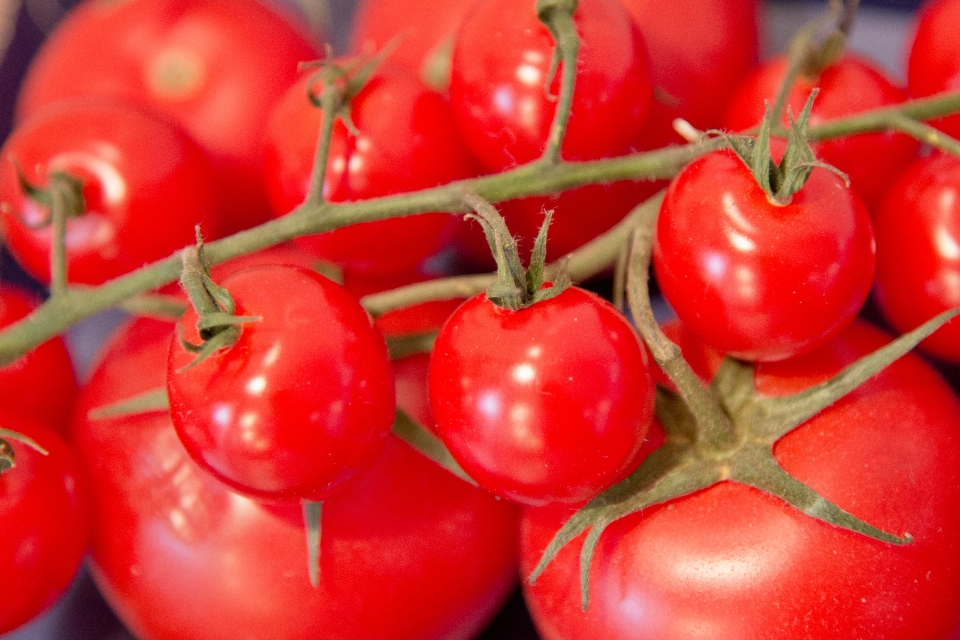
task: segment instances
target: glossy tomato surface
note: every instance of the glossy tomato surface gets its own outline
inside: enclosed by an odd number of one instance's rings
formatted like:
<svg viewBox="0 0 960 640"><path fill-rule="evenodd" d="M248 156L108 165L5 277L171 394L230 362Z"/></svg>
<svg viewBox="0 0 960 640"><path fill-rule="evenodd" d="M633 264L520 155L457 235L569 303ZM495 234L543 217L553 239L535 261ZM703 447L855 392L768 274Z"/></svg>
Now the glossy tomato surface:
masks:
<svg viewBox="0 0 960 640"><path fill-rule="evenodd" d="M839 639L936 640L958 637L960 618L960 401L938 375L918 357L910 354L775 444L776 459L788 472L852 514L884 530L913 535L913 542L898 547L815 520L774 497L729 481L614 522L601 537L590 570L590 602L585 612L580 608L579 552L583 536L566 546L525 594L538 629L545 640L596 638L643 640ZM829 345L794 360L757 365L756 383L762 396L777 396L797 392L824 381L856 358L883 345L889 338L866 324L855 324ZM571 513L567 508L526 509L521 532L522 576L529 575L548 542Z"/></svg>
<svg viewBox="0 0 960 640"><path fill-rule="evenodd" d="M111 605L136 636L145 640L267 638L448 640L473 638L492 616L516 582L516 508L462 482L391 437L377 463L342 493L323 502L320 588L309 586L304 528L299 505L267 507L233 493L191 461L164 411L97 421L86 420L88 410L163 386L172 325L150 320L140 320L124 328L112 342L81 396L73 436L87 463L93 489L95 525L91 557L94 576Z"/></svg>
<svg viewBox="0 0 960 640"><path fill-rule="evenodd" d="M385 63L351 101L350 115L357 132L351 132L341 118L335 123L323 190L324 197L331 202L352 201L425 189L475 175L477 170L456 129L448 102L440 94L428 88L409 69ZM415 270L427 259L445 246L456 222L450 214L432 213L367 223L297 240L304 248L354 273L383 275ZM323 113L309 101L308 92L322 89L309 74L288 90L270 118L265 155L266 178L274 215L284 215L307 200Z"/></svg>
<svg viewBox="0 0 960 640"><path fill-rule="evenodd" d="M239 492L266 499L323 500L376 460L393 425L395 403L392 373L384 341L359 303L339 285L314 272L286 265L253 267L230 274L220 284L233 294L238 314L261 319L244 325L237 343L188 368L196 356L182 347L178 340L171 341L167 382L173 420L186 449L202 466ZM180 336L197 345L197 314L191 308L179 322Z"/></svg>
<svg viewBox="0 0 960 640"><path fill-rule="evenodd" d="M641 147L647 149L684 141L673 130L672 121L678 117L684 118L701 131L722 126L723 110L737 84L757 63L761 4L758 0L620 0L640 29L649 54L654 99L650 115L639 142Z"/></svg>
<svg viewBox="0 0 960 640"><path fill-rule="evenodd" d="M480 0L461 25L454 46L450 92L452 105L467 144L488 170L497 171L538 158L543 152L555 112L561 72L556 73L547 93L546 87L554 46L550 32L537 20L534 3L511 0ZM626 152L634 142L649 111L652 95L647 54L639 30L616 0L580 0L574 17L581 43L577 69L576 90L561 156L569 160L595 159Z"/></svg>
<svg viewBox="0 0 960 640"><path fill-rule="evenodd" d="M911 96L922 97L960 89L960 43L956 36L956 26L960 20L960 3L956 0L930 0L923 4L915 19L907 62L907 80ZM960 116L954 115L930 123L953 137L960 137Z"/></svg>
<svg viewBox="0 0 960 640"><path fill-rule="evenodd" d="M653 247L653 261L659 287L681 320L709 346L743 359L780 360L823 344L845 327L859 311L872 285L875 261L875 243L869 215L858 196L835 173L816 167L803 187L787 205L774 205L756 182L748 167L729 149L707 154L690 163L672 182L662 206Z"/></svg>
<svg viewBox="0 0 960 640"><path fill-rule="evenodd" d="M794 116L798 118L811 92L815 87L819 89L812 108L810 119L811 126L864 111L899 104L906 99L905 91L893 83L888 73L871 60L857 53L847 53L817 77L800 77L793 86L787 102ZM919 142L906 134L887 131L876 133L847 136L813 144L813 149L820 159L847 174L853 187L872 211L880 203L891 181L917 157ZM780 56L766 62L747 77L738 87L731 98L727 110L725 127L734 131L745 130L759 123L764 115L764 101L773 104L786 72L788 58ZM785 111L784 123L788 122Z"/></svg>
<svg viewBox="0 0 960 640"><path fill-rule="evenodd" d="M960 162L955 157L944 154L921 160L905 172L891 188L875 220L877 243L877 270L875 288L875 298L885 316L898 331L907 332L945 310L960 306L960 204L956 201L960 188ZM934 356L952 362L960 362L960 325L952 321L921 343L921 348Z"/></svg>
<svg viewBox="0 0 960 640"><path fill-rule="evenodd" d="M226 229L226 212L214 189L212 168L202 150L183 130L165 118L132 105L96 98L60 102L20 123L0 150L0 224L10 251L30 274L44 282L50 281L50 256L53 239L50 208L27 196L18 179L18 169L32 186L47 187L52 172L66 172L83 183L84 213L67 219L66 244L68 281L96 285L166 256L195 241L195 225L200 225L209 239L219 237Z"/></svg>
<svg viewBox="0 0 960 640"><path fill-rule="evenodd" d="M44 425L61 433L65 433L69 421L77 391L74 370L63 339L57 336L8 365L0 367L0 411L6 415L16 415ZM37 301L25 291L10 283L0 283L0 330L26 317L37 305Z"/></svg>
<svg viewBox="0 0 960 640"><path fill-rule="evenodd" d="M30 419L11 415L3 408L0 413L0 428L14 431L32 439L46 451L44 455L23 442L11 437L2 437L13 449L16 466L0 474L0 602L0 634L17 628L38 616L57 601L71 583L87 550L90 528L88 489L76 456L56 433Z"/></svg>
<svg viewBox="0 0 960 640"><path fill-rule="evenodd" d="M296 76L298 63L321 58L320 50L295 23L277 13L278 5L271 6L258 0L236 0L226 3L219 0L126 0L90 0L75 7L46 41L27 74L17 99L18 120L28 117L45 105L70 97L100 95L125 100L165 113L191 133L212 158L222 191L232 211L231 230L246 228L269 218L261 176L264 125L273 106Z"/></svg>
<svg viewBox="0 0 960 640"><path fill-rule="evenodd" d="M518 311L503 310L481 294L468 300L446 321L437 338L429 367L430 403L441 438L465 471L481 485L498 494L525 504L587 500L630 473L639 462L638 455L653 414L653 389L645 350L624 317L610 303L582 289L570 288L555 297Z"/></svg>

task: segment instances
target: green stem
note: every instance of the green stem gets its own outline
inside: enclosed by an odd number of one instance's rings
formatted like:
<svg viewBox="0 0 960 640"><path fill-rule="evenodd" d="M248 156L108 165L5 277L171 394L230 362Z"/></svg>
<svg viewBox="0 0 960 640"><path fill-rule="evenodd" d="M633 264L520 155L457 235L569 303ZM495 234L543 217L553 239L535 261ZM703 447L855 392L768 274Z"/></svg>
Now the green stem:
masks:
<svg viewBox="0 0 960 640"><path fill-rule="evenodd" d="M561 85L557 106L546 147L540 161L552 164L560 161L562 144L565 136L572 108L577 72L577 64L580 42L573 16L576 9L576 1L540 0L537 7L541 19L553 35L562 65Z"/></svg>
<svg viewBox="0 0 960 640"><path fill-rule="evenodd" d="M330 147L337 113L343 105L343 98L342 93L330 78L332 72L329 67L323 70L324 81L323 92L320 100L322 113L322 118L311 178L308 202L319 204L324 202L323 190L330 151Z"/></svg>
<svg viewBox="0 0 960 640"><path fill-rule="evenodd" d="M68 291L68 278L66 242L66 234L67 220L70 214L70 205L72 198L71 190L75 188L68 180L60 179L56 175L51 176L50 185L52 203L51 210L52 233L50 294L52 298L62 298Z"/></svg>

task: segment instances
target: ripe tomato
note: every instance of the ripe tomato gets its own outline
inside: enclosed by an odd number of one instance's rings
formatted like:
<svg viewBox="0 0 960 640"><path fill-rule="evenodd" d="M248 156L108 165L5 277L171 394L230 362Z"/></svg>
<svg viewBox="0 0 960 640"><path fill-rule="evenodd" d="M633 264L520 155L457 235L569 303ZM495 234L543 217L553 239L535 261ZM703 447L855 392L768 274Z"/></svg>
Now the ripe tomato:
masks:
<svg viewBox="0 0 960 640"><path fill-rule="evenodd" d="M640 29L648 50L655 98L646 126L640 138L640 146L647 149L683 141L673 130L672 123L676 117L684 118L700 130L722 127L723 108L740 80L757 63L760 2L754 0L620 0Z"/></svg>
<svg viewBox="0 0 960 640"><path fill-rule="evenodd" d="M545 87L555 45L549 32L537 19L533 3L510 0L480 0L461 25L454 47L450 92L454 112L468 146L488 170L497 171L538 158L543 153L556 108L556 100L547 95ZM652 97L646 50L637 27L616 0L580 0L574 19L582 42L577 67L576 90L561 156L569 160L595 159L625 152L632 146L647 117ZM553 96L559 92L560 70L549 87Z"/></svg>
<svg viewBox="0 0 960 640"><path fill-rule="evenodd" d="M445 86L444 65L448 73L455 33L467 13L476 4L476 0L418 0L415 11L407 0L362 0L358 5L352 22L350 40L350 50L355 53L369 53L379 51L390 42L396 44L388 59L413 71L432 84L436 81Z"/></svg>
<svg viewBox="0 0 960 640"><path fill-rule="evenodd" d="M35 421L61 433L65 431L71 414L76 393L76 381L70 358L62 338L57 337L41 345L9 365L0 368L0 407L5 414L18 416ZM0 329L26 317L36 306L36 301L24 291L8 283L0 283Z"/></svg>
<svg viewBox="0 0 960 640"><path fill-rule="evenodd" d="M86 211L80 216L68 218L66 237L68 280L75 283L98 284L168 255L195 241L195 226L200 223L211 239L223 234L225 212L211 189L212 173L206 156L188 135L168 121L131 105L100 99L62 101L18 125L0 152L0 221L7 245L24 268L40 281L49 282L53 227L49 224L50 208L26 196L17 176L18 168L32 185L44 187L53 171L63 171L82 181Z"/></svg>
<svg viewBox="0 0 960 640"><path fill-rule="evenodd" d="M909 49L907 68L907 81L910 94L916 97L932 96L937 93L960 90L960 44L956 37L956 26L960 20L960 0L929 0L923 4L917 16ZM930 123L953 137L960 137L960 115L953 115Z"/></svg>
<svg viewBox="0 0 960 640"><path fill-rule="evenodd" d="M816 638L826 640L866 638L943 640L956 637L960 615L960 428L960 401L932 368L910 354L780 440L775 447L776 459L787 471L844 509L886 531L909 532L914 541L898 547L816 520L755 489L729 481L626 517L609 526L600 539L590 572L590 603L585 613L580 609L579 552L582 537L565 547L524 595L544 640L583 638L682 640L697 637L725 640L748 638L788 640ZM789 395L823 382L851 362L889 341L878 329L857 322L834 341L815 352L788 361L756 364L756 386L762 396ZM557 507L526 510L521 530L521 574L528 576L546 545L571 511Z"/></svg>
<svg viewBox="0 0 960 640"><path fill-rule="evenodd" d="M703 155L685 168L670 185L659 216L653 250L654 266L660 289L681 320L708 345L739 358L754 360L779 360L822 345L846 326L858 313L869 292L874 272L875 246L869 214L857 195L837 175L823 168L814 168L805 186L793 195L791 203L779 206L772 203L744 163L729 149Z"/></svg>
<svg viewBox="0 0 960 640"><path fill-rule="evenodd" d="M176 339L171 343L167 384L173 421L187 450L199 464L237 491L264 499L323 500L376 460L394 422L395 404L392 372L383 338L372 326L364 309L340 286L314 272L286 265L253 267L230 274L220 283L234 296L238 315L257 316L262 320L244 325L237 343L186 369L196 356L182 347ZM179 322L180 335L188 342L199 343L196 311L190 308Z"/></svg>
<svg viewBox="0 0 960 640"><path fill-rule="evenodd" d="M645 351L626 319L611 305L595 294L571 287L555 297L518 311L503 310L481 294L468 300L447 320L436 340L430 363L429 382L430 402L441 439L464 470L483 487L512 500L529 504L590 499L631 472L639 462L638 455L653 414L653 389Z"/></svg>
<svg viewBox="0 0 960 640"><path fill-rule="evenodd" d="M261 177L263 129L270 110L296 76L298 63L320 58L320 51L299 28L259 0L236 0L226 3L216 0L132 0L128 1L92 0L77 5L46 41L24 79L16 107L19 121L46 105L69 97L99 95L123 99L165 113L193 135L211 158L231 214L231 230L240 230L269 218Z"/></svg>
<svg viewBox="0 0 960 640"><path fill-rule="evenodd" d="M847 53L815 78L800 78L794 85L787 101L795 117L799 116L813 88L820 88L810 115L810 125L872 109L899 104L906 99L905 92L894 85L888 75L873 62L856 53ZM847 174L853 187L872 211L878 205L891 181L916 158L920 143L904 133L887 132L846 136L812 145L818 157ZM735 91L727 108L725 127L735 131L745 130L759 123L764 116L764 100L772 103L783 81L787 65L786 56L779 56L765 63L746 78Z"/></svg>
<svg viewBox="0 0 960 640"><path fill-rule="evenodd" d="M960 203L955 199L960 186L960 160L945 153L919 161L902 174L890 189L875 219L877 246L877 269L875 287L875 298L885 316L898 331L907 332L940 312L960 305ZM960 362L960 323L950 322L920 344L923 350L940 358L953 362Z"/></svg>
<svg viewBox="0 0 960 640"><path fill-rule="evenodd" d="M171 324L139 319L118 333L81 394L73 436L87 464L94 500L94 531L91 554L93 576L114 609L136 636L153 640L262 638L289 639L297 638L414 640L465 639L474 637L496 611L516 581L517 510L511 505L464 483L392 437L377 462L342 493L324 502L320 587L314 590L308 582L303 523L298 506L266 506L232 493L189 459L165 411L93 422L86 419L87 411L164 385Z"/></svg>
<svg viewBox="0 0 960 640"><path fill-rule="evenodd" d="M475 175L476 170L454 124L449 105L440 94L428 88L407 69L385 63L351 101L350 115L360 135L353 135L341 119L335 125L324 185L324 197L333 202L360 200L432 187ZM319 256L355 273L381 276L416 270L425 260L443 248L457 222L450 214L433 213L360 224L323 234L297 239L297 243ZM311 84L311 76L305 76L289 90L273 112L268 129L265 161L267 186L275 215L283 215L302 203L308 196L322 113L308 98L308 90L322 88Z"/></svg>
<svg viewBox="0 0 960 640"><path fill-rule="evenodd" d="M17 439L4 438L14 451L16 466L0 475L0 565L0 635L17 628L36 617L57 601L71 583L87 550L90 526L87 490L77 458L57 434L32 420L7 413L5 409L0 421L0 428L12 430L32 439L49 453L44 455Z"/></svg>

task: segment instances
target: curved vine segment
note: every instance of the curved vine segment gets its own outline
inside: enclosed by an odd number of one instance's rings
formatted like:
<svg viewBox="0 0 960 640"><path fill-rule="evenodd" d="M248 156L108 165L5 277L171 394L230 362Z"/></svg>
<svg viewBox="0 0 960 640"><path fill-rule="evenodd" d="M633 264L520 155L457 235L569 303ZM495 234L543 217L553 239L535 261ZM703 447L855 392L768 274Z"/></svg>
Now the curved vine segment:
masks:
<svg viewBox="0 0 960 640"><path fill-rule="evenodd" d="M815 519L891 544L906 544L912 541L910 534L885 532L845 511L785 471L774 458L773 447L778 440L883 370L960 312L960 308L946 311L873 353L858 360L826 382L790 396L771 398L756 393L753 366L728 358L720 368L708 389L685 374L690 365L674 358L680 350L659 331L648 308L646 289L651 247L649 242L635 243L628 284L632 311L655 359L681 391L681 395L658 388L656 412L666 434L666 443L646 458L632 476L595 498L570 518L551 540L529 579L533 583L561 549L584 531L588 532L581 550L580 568L582 607L588 607L590 563L600 537L609 524L643 509L694 493L723 481L739 482L775 496ZM687 402L706 393L712 401ZM645 230L652 234L652 222ZM701 390L689 389L695 383Z"/></svg>

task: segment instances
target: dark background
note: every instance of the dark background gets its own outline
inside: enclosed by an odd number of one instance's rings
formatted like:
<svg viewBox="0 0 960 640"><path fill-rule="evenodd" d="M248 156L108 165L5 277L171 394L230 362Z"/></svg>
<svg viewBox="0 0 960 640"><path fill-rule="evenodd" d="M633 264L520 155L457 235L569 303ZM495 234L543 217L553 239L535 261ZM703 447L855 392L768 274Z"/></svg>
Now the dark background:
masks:
<svg viewBox="0 0 960 640"><path fill-rule="evenodd" d="M5 139L10 129L13 105L20 79L44 37L75 0L0 0L0 47L9 41L0 64L0 139ZM16 632L0 636L0 640L133 640L99 596L89 576L83 571L61 603L34 623ZM890 69L895 77L903 78L903 56L912 13L920 4L920 0L861 0L862 11L850 45L873 55ZM823 8L824 2L778 0L768 2L764 40L767 53L779 50L794 29ZM526 613L519 593L515 593L502 612L483 636L481 640L535 640L537 636ZM117 321L119 316L114 314L99 317L76 328L68 338L82 371L102 338ZM335 51L344 51L351 16L357 0L329 0ZM30 282L7 254L0 256L3 280L14 280L39 289L36 284ZM296 0L281 0L294 5Z"/></svg>

